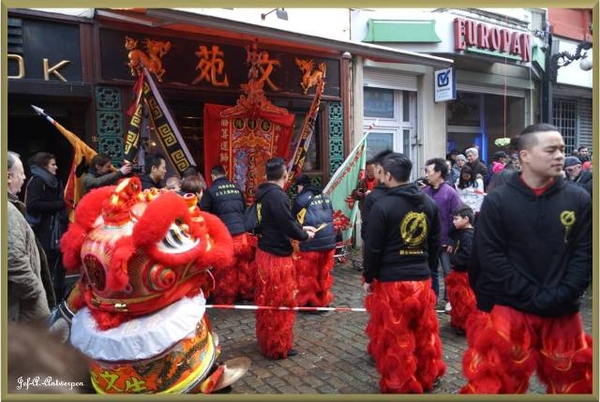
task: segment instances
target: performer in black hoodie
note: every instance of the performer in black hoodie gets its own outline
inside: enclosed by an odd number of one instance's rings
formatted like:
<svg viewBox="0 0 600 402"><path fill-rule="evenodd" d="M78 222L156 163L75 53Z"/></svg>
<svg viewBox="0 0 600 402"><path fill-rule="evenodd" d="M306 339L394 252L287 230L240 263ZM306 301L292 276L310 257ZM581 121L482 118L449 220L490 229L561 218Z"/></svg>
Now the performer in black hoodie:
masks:
<svg viewBox="0 0 600 402"><path fill-rule="evenodd" d="M592 206L589 194L577 186L570 185L562 176L565 144L557 128L548 124L535 124L524 129L519 136L517 146L522 166L522 173L514 174L506 184L489 193L484 202L476 225L473 258L469 271L469 279L476 296L478 308L490 314L481 316L482 320L468 322L467 334L469 347L463 360L463 371L469 383L461 389L461 393L523 393L527 391L531 374L537 368L537 376L547 387L547 393L592 393L592 338L584 333L579 309L581 297L589 285L592 271Z"/></svg>
<svg viewBox="0 0 600 402"><path fill-rule="evenodd" d="M289 177L283 157L275 157L266 161L266 174L267 182L259 185L256 194L256 202L260 202L262 207L261 232L255 257L257 268L256 280L255 303L260 306L295 307L297 290L295 268L291 257L293 250L290 238L302 241L314 238L316 228L309 226L301 227L291 213L289 196L282 190ZM295 319L295 311L281 311L264 309L256 311L256 333L261 352L270 359L280 359L297 354L293 348L293 327Z"/></svg>
<svg viewBox="0 0 600 402"><path fill-rule="evenodd" d="M379 384L382 393L421 393L432 389L436 380L445 373L446 366L442 361L442 347L438 329L439 325L435 310L436 298L431 286L431 269L436 265L440 246L440 226L437 206L433 200L421 191L417 184L408 182L412 167L411 161L404 154L392 153L383 160L384 179L389 191L373 205L369 217L369 224L366 238L364 288L367 293L364 305L371 316L366 331L370 339L368 351L374 358L381 377Z"/></svg>

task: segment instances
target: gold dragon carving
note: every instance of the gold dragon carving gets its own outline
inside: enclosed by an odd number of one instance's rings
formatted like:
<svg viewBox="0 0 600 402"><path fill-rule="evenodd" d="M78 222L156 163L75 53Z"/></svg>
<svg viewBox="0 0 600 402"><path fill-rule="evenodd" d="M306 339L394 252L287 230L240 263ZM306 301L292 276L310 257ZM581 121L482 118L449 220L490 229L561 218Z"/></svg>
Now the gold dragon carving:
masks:
<svg viewBox="0 0 600 402"><path fill-rule="evenodd" d="M129 51L128 55L129 63L127 64L130 70L132 76L139 76L142 72L143 67L145 67L154 74L159 82L162 82L162 78L166 71L162 66L162 58L171 48L171 42L168 41L164 42L152 40L147 38L144 40L144 44L147 54L138 48L138 40L127 36L125 38L125 48Z"/></svg>
<svg viewBox="0 0 600 402"><path fill-rule="evenodd" d="M295 58L295 63L300 69L303 73L302 80L300 84L303 90L303 93L306 94L308 90L317 84L321 80L325 78L326 74L326 63L323 62L319 63L318 68L313 71L314 64L314 60L304 60Z"/></svg>

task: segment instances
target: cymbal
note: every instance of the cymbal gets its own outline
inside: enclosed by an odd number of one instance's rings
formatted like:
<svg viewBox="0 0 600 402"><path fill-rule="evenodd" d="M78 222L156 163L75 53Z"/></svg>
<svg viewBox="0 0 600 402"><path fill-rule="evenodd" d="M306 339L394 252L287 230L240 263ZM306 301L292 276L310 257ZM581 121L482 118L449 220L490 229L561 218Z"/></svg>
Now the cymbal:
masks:
<svg viewBox="0 0 600 402"><path fill-rule="evenodd" d="M223 373L212 392L217 391L228 386L232 384L239 379L246 373L249 368L251 364L251 360L246 357L238 357L226 361L222 364L225 368Z"/></svg>

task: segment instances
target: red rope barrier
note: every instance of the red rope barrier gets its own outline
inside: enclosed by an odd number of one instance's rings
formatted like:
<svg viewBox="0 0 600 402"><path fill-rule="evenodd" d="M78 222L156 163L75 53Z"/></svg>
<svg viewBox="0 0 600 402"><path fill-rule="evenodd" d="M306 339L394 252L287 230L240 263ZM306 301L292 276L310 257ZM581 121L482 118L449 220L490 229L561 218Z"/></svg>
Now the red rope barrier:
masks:
<svg viewBox="0 0 600 402"><path fill-rule="evenodd" d="M294 307L272 306L243 305L221 305L209 304L204 307L208 308L227 309L252 310L276 310L299 311L332 311L355 312L364 312L367 310L364 308L338 307Z"/></svg>

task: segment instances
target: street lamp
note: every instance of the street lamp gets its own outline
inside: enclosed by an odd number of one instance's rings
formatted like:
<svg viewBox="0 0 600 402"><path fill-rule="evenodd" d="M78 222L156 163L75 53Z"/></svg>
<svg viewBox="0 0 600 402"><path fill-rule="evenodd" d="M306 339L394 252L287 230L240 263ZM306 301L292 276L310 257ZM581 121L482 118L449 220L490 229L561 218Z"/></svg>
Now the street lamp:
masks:
<svg viewBox="0 0 600 402"><path fill-rule="evenodd" d="M277 8L265 13L261 14L261 19L263 20L270 14L275 11L276 13L277 18L288 21L288 16L287 11L283 8Z"/></svg>
<svg viewBox="0 0 600 402"><path fill-rule="evenodd" d="M585 71L591 70L592 66L592 61L587 56L587 51L592 48L592 43L588 41L582 41L577 46L574 53L571 53L567 51L563 51L558 53L552 54L550 58L549 68L548 72L551 82L555 84L557 81L557 74L559 68L567 66L577 60L581 60L580 64L580 68Z"/></svg>
<svg viewBox="0 0 600 402"><path fill-rule="evenodd" d="M551 123L553 116L552 102L553 98L553 87L557 82L558 69L569 65L576 60L580 60L580 68L585 71L591 70L593 66L592 60L586 52L592 49L592 43L588 41L581 41L577 46L574 53L568 51L556 52L555 46L552 35L548 32L540 32L543 37L546 51L550 53L549 57L546 57L545 66L545 72L542 76L540 93L541 97L540 121L546 123Z"/></svg>

